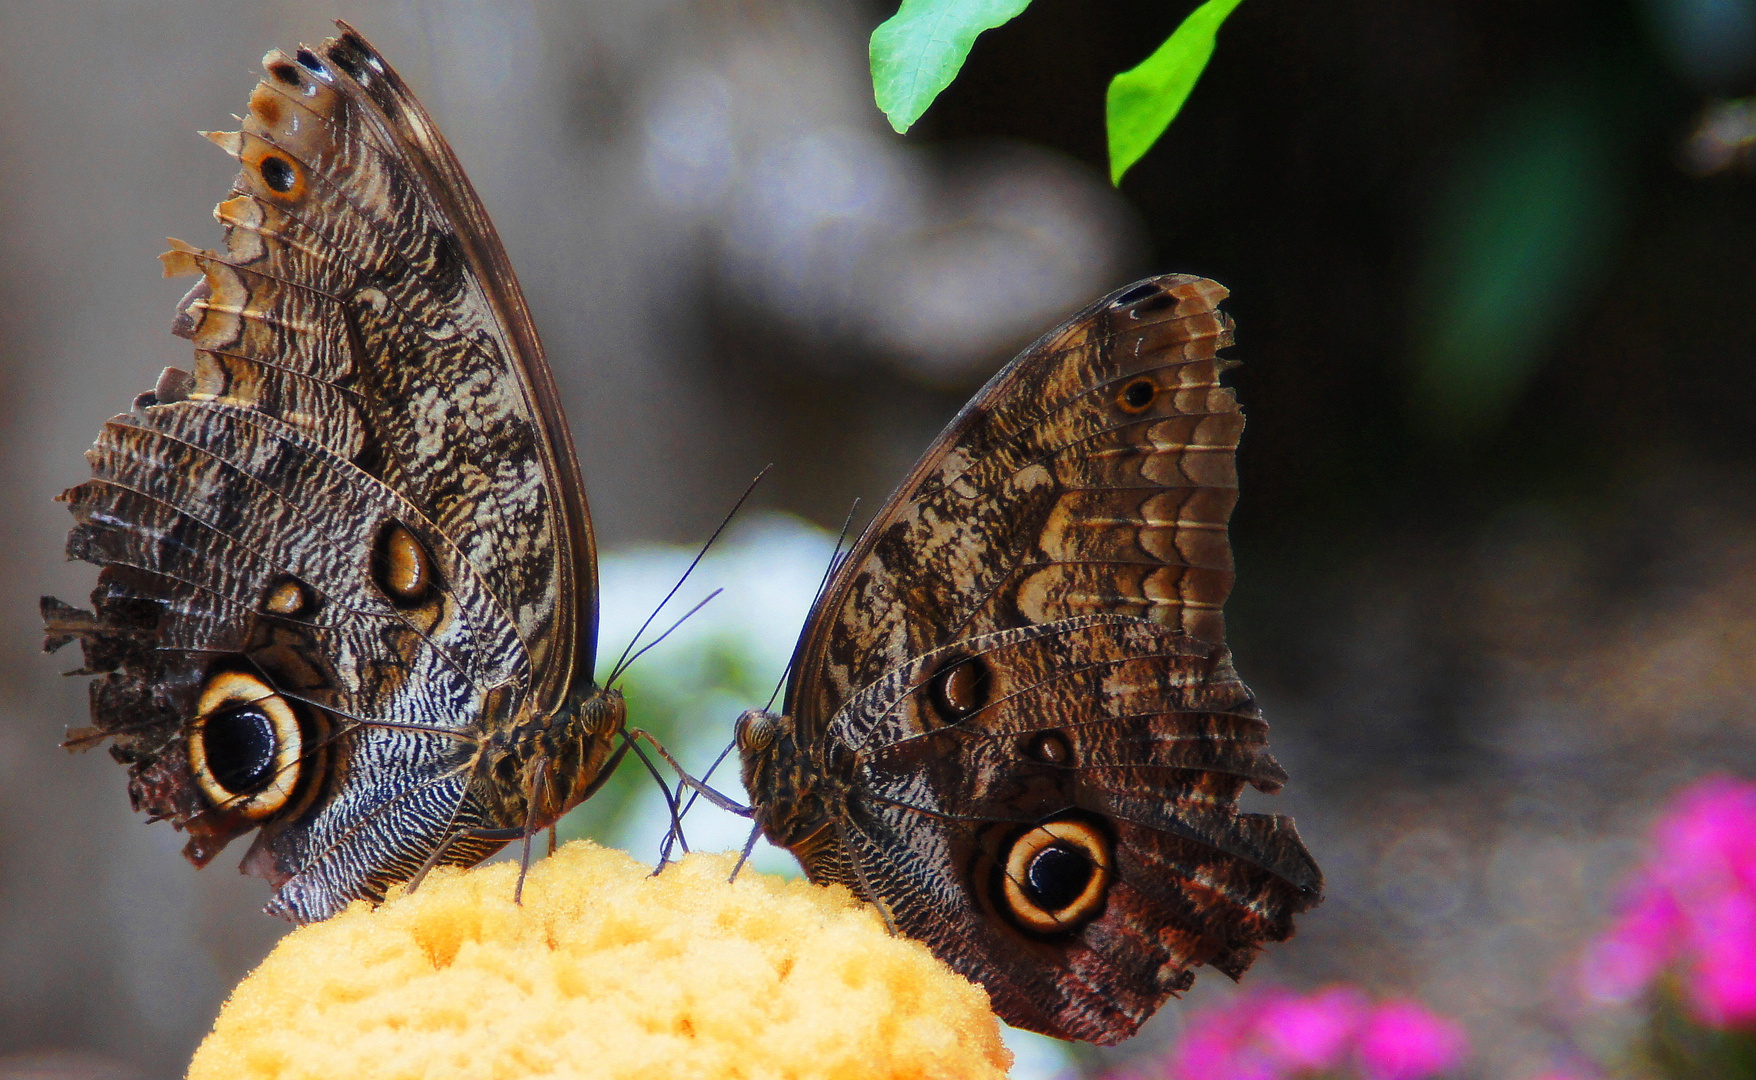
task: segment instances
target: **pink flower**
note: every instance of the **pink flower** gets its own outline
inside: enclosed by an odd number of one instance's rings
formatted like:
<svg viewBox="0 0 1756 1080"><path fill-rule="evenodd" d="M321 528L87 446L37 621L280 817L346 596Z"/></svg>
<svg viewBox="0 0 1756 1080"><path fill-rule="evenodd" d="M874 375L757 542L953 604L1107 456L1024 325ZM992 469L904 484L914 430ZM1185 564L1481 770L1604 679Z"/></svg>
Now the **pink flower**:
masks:
<svg viewBox="0 0 1756 1080"><path fill-rule="evenodd" d="M1467 1038L1460 1025L1440 1017L1415 1002L1406 1000L1383 1003L1368 1018L1358 1038L1357 1053L1363 1073L1378 1080L1413 1080L1450 1071L1460 1063L1467 1050Z"/></svg>
<svg viewBox="0 0 1756 1080"><path fill-rule="evenodd" d="M1363 994L1352 987L1332 987L1302 998L1287 995L1264 1005L1258 1019L1259 1035L1275 1057L1294 1070L1310 1072L1327 1071L1339 1066L1369 1006Z"/></svg>
<svg viewBox="0 0 1756 1080"><path fill-rule="evenodd" d="M1460 1063L1468 1045L1460 1027L1409 1001L1395 1001L1373 1006L1360 989L1336 985L1304 995L1273 986L1247 994L1226 1005L1197 1011L1188 1018L1187 1033L1172 1053L1164 1074L1174 1080L1291 1080L1298 1077L1358 1075L1368 1080L1422 1080L1450 1070Z"/></svg>
<svg viewBox="0 0 1756 1080"><path fill-rule="evenodd" d="M1580 976L1586 996L1602 1002L1626 1002L1644 993L1662 970L1675 965L1686 972L1685 989L1691 1009L1701 1021L1715 1027L1756 1026L1756 785L1723 777L1711 777L1686 788L1653 827L1649 857L1635 872L1616 922L1587 948Z"/></svg>

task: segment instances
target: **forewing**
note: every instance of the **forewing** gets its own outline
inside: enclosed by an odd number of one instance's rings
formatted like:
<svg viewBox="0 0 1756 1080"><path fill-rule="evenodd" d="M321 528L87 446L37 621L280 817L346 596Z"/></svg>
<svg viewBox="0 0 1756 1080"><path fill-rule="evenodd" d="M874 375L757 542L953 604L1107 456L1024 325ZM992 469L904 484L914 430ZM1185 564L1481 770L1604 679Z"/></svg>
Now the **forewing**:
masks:
<svg viewBox="0 0 1756 1080"><path fill-rule="evenodd" d="M1219 349L1231 343L1231 321L1215 307L1226 291L1208 280L1173 274L1139 283L1105 298L1045 335L994 377L952 423L878 515L834 576L800 643L786 709L808 730L827 720L847 697L889 669L955 639L1088 614L1119 613L1143 617L1214 643L1224 640L1221 607L1233 580L1226 525L1236 498L1235 452L1243 421L1232 391L1219 385Z"/></svg>
<svg viewBox="0 0 1756 1080"><path fill-rule="evenodd" d="M264 826L246 866L284 887L276 905L299 919L317 917L413 872L449 828L476 820L463 785L477 738L520 708L552 709L589 670L595 621L592 541L571 444L529 316L492 228L450 151L395 73L350 30L315 50L269 54L241 132L211 136L243 164L232 196L215 210L227 231L223 252L174 244L165 268L203 276L182 304L174 330L196 345L193 372L167 371L153 391L107 425L90 454L94 477L65 494L77 519L67 552L104 567L90 613L45 600L49 648L76 637L84 644L96 726L76 739L114 738L113 754L130 765L136 806L188 830L190 858L203 863L238 834ZM204 686L217 671L235 669L260 680L300 713L306 776L284 809L263 821L205 796L192 781L189 739ZM426 574L389 587L410 566Z"/></svg>

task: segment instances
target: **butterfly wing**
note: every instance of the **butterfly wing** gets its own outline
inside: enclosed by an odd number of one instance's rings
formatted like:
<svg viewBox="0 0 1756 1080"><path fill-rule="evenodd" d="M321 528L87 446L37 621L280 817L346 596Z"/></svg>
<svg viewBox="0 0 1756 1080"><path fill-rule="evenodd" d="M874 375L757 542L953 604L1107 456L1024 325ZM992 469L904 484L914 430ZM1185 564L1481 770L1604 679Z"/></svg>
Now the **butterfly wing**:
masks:
<svg viewBox="0 0 1756 1080"><path fill-rule="evenodd" d="M1225 528L1237 494L1235 451L1244 421L1230 389L1219 386L1217 350L1231 343L1231 321L1215 307L1226 291L1211 281L1179 275L1139 283L1100 301L1047 334L994 377L950 424L875 518L831 582L797 651L787 711L819 720L883 671L956 638L1094 612L1135 614L1214 642L1224 640L1221 607L1232 585L1232 561Z"/></svg>
<svg viewBox="0 0 1756 1080"><path fill-rule="evenodd" d="M215 209L227 232L222 252L172 243L166 273L200 273L173 327L196 346L193 372L166 371L155 390L106 425L90 455L94 477L64 494L77 520L67 551L103 567L90 614L45 600L49 647L80 637L94 681L92 742L107 736L130 769L136 806L189 832L187 855L202 864L235 836L262 827L245 867L282 886L271 909L307 921L412 874L450 829L497 822L469 785L480 740L514 716L552 712L589 684L596 622L594 544L571 440L530 317L492 225L450 150L402 80L348 27L320 48L269 54L240 132L208 136L241 162L233 196ZM446 861L473 862L493 847L465 842Z"/></svg>
<svg viewBox="0 0 1756 1080"><path fill-rule="evenodd" d="M797 746L788 781L789 767L745 769L769 833L790 838L815 879L842 881L880 905L895 924L985 987L1006 1021L1061 1037L1108 1043L1125 1038L1203 963L1239 975L1263 942L1286 938L1293 914L1317 902L1322 878L1287 817L1239 813L1235 801L1245 783L1273 792L1285 777L1266 750L1266 726L1224 649L1221 607L1233 580L1226 524L1236 498L1235 452L1243 421L1232 392L1218 383L1231 323L1215 306L1225 291L1211 281L1172 275L1121 289L1052 331L992 379L948 428L839 568L803 635L789 692L790 733Z"/></svg>

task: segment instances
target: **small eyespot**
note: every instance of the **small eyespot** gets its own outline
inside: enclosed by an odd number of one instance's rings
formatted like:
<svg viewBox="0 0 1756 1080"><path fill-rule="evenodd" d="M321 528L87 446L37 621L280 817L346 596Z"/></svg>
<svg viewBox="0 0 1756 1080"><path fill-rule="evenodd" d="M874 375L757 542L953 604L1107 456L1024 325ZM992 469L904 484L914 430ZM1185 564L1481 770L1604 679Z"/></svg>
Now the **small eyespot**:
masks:
<svg viewBox="0 0 1756 1080"><path fill-rule="evenodd" d="M1031 759L1047 764L1060 766L1073 764L1073 752L1065 736L1057 731L1041 732L1031 740L1027 752Z"/></svg>
<svg viewBox="0 0 1756 1080"><path fill-rule="evenodd" d="M1166 310L1175 306L1177 301L1174 296L1167 294L1162 294L1137 305L1130 313L1132 318L1139 319Z"/></svg>
<svg viewBox="0 0 1756 1080"><path fill-rule="evenodd" d="M271 154L263 157L259 163L258 170L265 184L274 191L284 194L291 191L298 184L298 176L295 166L285 158Z"/></svg>
<svg viewBox="0 0 1756 1080"><path fill-rule="evenodd" d="M374 548L372 563L373 581L394 605L401 607L420 605L435 589L436 575L429 553L410 530L399 522L389 521L381 530Z"/></svg>
<svg viewBox="0 0 1756 1080"><path fill-rule="evenodd" d="M1117 396L1117 405L1126 412L1138 414L1150 407L1158 396L1159 388L1152 379L1143 377L1131 381L1123 387Z"/></svg>
<svg viewBox="0 0 1756 1080"><path fill-rule="evenodd" d="M268 72L286 86L297 87L302 84L302 80L296 68L293 64L282 61L269 65Z"/></svg>
<svg viewBox="0 0 1756 1080"><path fill-rule="evenodd" d="M325 73L322 63L310 50L301 47L296 54L296 58L300 65L312 72L320 75Z"/></svg>
<svg viewBox="0 0 1756 1080"><path fill-rule="evenodd" d="M290 575L281 575L265 592L262 610L267 613L287 618L306 618L314 612L317 605L315 595L306 585Z"/></svg>
<svg viewBox="0 0 1756 1080"><path fill-rule="evenodd" d="M199 698L196 716L190 726L187 743L191 770L204 795L216 806L253 820L268 817L286 804L299 782L303 741L299 720L291 705L258 677L247 673L228 671L212 676Z"/></svg>
<svg viewBox="0 0 1756 1080"><path fill-rule="evenodd" d="M1158 286L1150 282L1141 282L1120 295L1112 302L1112 307L1127 307L1155 294L1158 290Z"/></svg>
<svg viewBox="0 0 1756 1080"><path fill-rule="evenodd" d="M1102 911L1112 879L1111 839L1095 822L1078 819L1063 819L1034 826L1017 835L1004 855L1002 894L1007 912L1026 930L1047 934L1068 932L1091 920Z"/></svg>
<svg viewBox="0 0 1756 1080"><path fill-rule="evenodd" d="M991 691L992 677L990 667L979 657L955 655L940 663L928 683L928 699L943 724L957 724L987 705Z"/></svg>

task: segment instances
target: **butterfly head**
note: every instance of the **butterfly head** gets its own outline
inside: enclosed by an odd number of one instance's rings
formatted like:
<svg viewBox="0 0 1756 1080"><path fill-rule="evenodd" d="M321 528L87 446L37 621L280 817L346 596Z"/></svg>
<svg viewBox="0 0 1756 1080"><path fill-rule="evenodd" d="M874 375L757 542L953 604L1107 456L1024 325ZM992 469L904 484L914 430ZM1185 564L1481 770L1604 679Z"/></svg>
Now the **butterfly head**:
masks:
<svg viewBox="0 0 1756 1080"><path fill-rule="evenodd" d="M741 757L742 779L755 813L755 820L773 842L790 847L823 829L828 817L822 801L827 784L822 774L810 765L810 758L799 743L797 726L793 717L752 709L740 715L734 727L735 744Z"/></svg>

